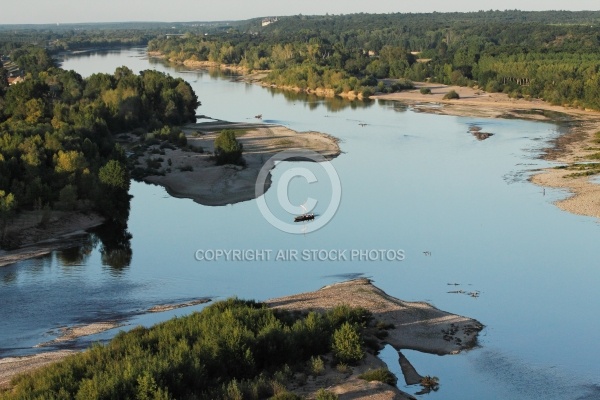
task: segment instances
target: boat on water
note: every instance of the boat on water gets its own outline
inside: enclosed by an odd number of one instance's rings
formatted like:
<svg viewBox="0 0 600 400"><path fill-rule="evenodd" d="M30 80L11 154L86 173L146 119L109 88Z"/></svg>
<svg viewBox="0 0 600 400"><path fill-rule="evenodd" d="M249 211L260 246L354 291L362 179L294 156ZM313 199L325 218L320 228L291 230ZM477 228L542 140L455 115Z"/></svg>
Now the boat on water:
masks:
<svg viewBox="0 0 600 400"><path fill-rule="evenodd" d="M312 214L304 214L297 216L294 218L294 222L302 222L307 221L314 220L315 216L315 215L311 213Z"/></svg>

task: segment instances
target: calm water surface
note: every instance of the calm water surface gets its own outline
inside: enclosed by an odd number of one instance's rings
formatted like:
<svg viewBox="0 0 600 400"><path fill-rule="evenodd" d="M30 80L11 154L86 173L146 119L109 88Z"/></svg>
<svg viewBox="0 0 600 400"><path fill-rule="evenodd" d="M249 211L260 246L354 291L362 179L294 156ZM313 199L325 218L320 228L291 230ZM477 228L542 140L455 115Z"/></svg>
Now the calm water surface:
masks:
<svg viewBox="0 0 600 400"><path fill-rule="evenodd" d="M265 299L310 290L353 276L367 276L389 294L407 300L425 300L445 310L476 318L487 326L480 336L481 347L461 355L441 357L410 351L404 353L422 375L438 375L442 387L429 398L450 399L600 399L599 292L600 229L597 220L563 213L551 204L566 193L534 186L526 181L532 170L549 164L536 158L548 141L560 133L554 124L523 121L467 118L422 114L390 102L355 103L294 96L242 83L216 73L180 71L146 59L143 50L134 49L67 58L62 66L86 76L96 72L113 72L116 66L127 65L133 70L155 69L183 77L192 85L202 103L197 113L224 120L255 122L254 115L263 114L264 121L280 123L298 131L318 130L340 137L343 154L332 162L342 182L342 202L334 219L320 231L306 235L289 235L274 228L262 217L255 200L223 207L206 207L189 200L172 198L160 187L133 182L129 225L133 255L130 265L116 269L103 262L100 244L92 243L77 254L62 252L0 269L0 356L31 353L31 347L54 338L60 326L124 316L125 329L188 313L190 308L152 315L138 315L155 304L172 303L205 296ZM193 257L198 249L297 249L404 249L407 258L401 262L378 261L200 262ZM472 123L496 135L481 143L467 132ZM388 347L381 356L398 373L396 352ZM446 292L458 289L481 292L479 299ZM306 188L300 184L292 187L292 195L301 198ZM115 330L91 338L96 341L111 337ZM275 183L285 169L279 166L274 172ZM266 198L275 199L275 191L269 191Z"/></svg>

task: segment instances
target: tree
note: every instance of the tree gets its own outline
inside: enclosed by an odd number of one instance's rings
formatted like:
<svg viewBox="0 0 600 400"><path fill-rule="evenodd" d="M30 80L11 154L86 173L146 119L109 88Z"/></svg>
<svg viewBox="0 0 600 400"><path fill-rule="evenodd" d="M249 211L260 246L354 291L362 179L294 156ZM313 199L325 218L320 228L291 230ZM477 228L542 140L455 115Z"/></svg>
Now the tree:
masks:
<svg viewBox="0 0 600 400"><path fill-rule="evenodd" d="M235 131L229 129L221 131L215 140L214 145L215 149L214 151L217 165L231 164L244 165L245 163L244 159L242 158L243 146L236 138Z"/></svg>
<svg viewBox="0 0 600 400"><path fill-rule="evenodd" d="M128 173L126 167L116 160L111 160L99 170L99 178L101 183L111 188L125 190L129 190L129 178Z"/></svg>
<svg viewBox="0 0 600 400"><path fill-rule="evenodd" d="M128 215L129 211L129 201L130 197L128 193L130 182L129 174L125 165L116 160L110 160L107 164L100 168L98 176L101 184L101 189L97 203L102 213L113 221L124 220L124 215Z"/></svg>
<svg viewBox="0 0 600 400"><path fill-rule="evenodd" d="M8 73L4 67L3 66L1 60L0 63L0 97L2 97L5 91L8 87Z"/></svg>
<svg viewBox="0 0 600 400"><path fill-rule="evenodd" d="M8 222L15 212L17 207L17 203L15 199L15 196L11 193L6 194L5 191L0 190L0 237L1 241L4 241L5 233Z"/></svg>
<svg viewBox="0 0 600 400"><path fill-rule="evenodd" d="M338 329L334 331L333 336L332 349L335 356L340 362L353 364L361 360L364 356L364 351L362 347L362 341L359 333L356 327L346 321Z"/></svg>

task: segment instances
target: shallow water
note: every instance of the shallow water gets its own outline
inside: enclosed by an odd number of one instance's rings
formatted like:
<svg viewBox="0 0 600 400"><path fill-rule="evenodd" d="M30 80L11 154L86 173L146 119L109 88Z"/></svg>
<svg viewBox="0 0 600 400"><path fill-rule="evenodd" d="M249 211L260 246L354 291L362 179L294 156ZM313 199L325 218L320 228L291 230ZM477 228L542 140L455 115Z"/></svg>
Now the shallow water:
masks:
<svg viewBox="0 0 600 400"><path fill-rule="evenodd" d="M131 233L132 261L126 268L104 266L99 244L90 244L90 252L78 257L63 252L0 269L0 356L30 353L32 346L52 339L60 326L116 317L124 318L127 325L150 324L203 306L149 315L138 315L155 304L173 303L203 296L265 299L310 290L350 277L365 276L391 295L407 300L425 300L445 310L475 318L487 326L480 336L481 348L456 356L441 357L415 352L403 352L422 375L438 375L441 389L428 397L461 399L598 398L600 348L597 344L600 271L598 267L600 231L596 220L564 213L551 204L566 195L560 191L538 187L526 182L531 170L548 165L537 158L542 147L560 131L550 123L441 116L414 112L402 104L376 101L365 103L293 95L237 82L220 73L185 72L145 59L143 50L134 49L66 58L62 66L87 76L95 72L113 72L115 67L125 64L135 71L152 68L180 76L191 83L203 104L197 112L216 119L252 122L256 115L299 131L317 130L341 138L342 155L332 162L343 186L340 206L334 218L320 230L306 235L289 235L271 226L260 213L255 200L222 207L205 207L190 200L171 198L162 187L132 183L133 198L128 228ZM405 260L281 261L273 259L278 250L339 250L404 250ZM217 249L272 250L269 261L196 261L196 252ZM300 203L308 191L315 198L328 195L327 187L313 187L300 180L290 186L290 198ZM495 135L480 143L467 131L472 123ZM306 163L284 163L275 168L273 180L277 182L289 167L306 167ZM459 289L481 292L478 298L446 292ZM115 330L92 337L94 341L109 338ZM275 189L266 193L268 202L277 202ZM316 214L323 213L327 204L317 204Z"/></svg>

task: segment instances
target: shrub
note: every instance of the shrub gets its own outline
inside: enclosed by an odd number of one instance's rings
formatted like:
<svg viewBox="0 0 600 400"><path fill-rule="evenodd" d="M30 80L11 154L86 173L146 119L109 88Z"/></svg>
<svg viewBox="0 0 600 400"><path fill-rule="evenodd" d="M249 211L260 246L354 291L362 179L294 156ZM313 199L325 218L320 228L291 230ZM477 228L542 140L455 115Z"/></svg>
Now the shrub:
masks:
<svg viewBox="0 0 600 400"><path fill-rule="evenodd" d="M388 384L392 386L396 386L397 381L397 377L390 371L386 368L378 368L380 369L371 370L364 373L358 376L361 379L368 381L377 381L382 382Z"/></svg>
<svg viewBox="0 0 600 400"><path fill-rule="evenodd" d="M366 99L374 95L374 90L371 88L368 87L362 90L362 97Z"/></svg>
<svg viewBox="0 0 600 400"><path fill-rule="evenodd" d="M301 400L303 399L299 396L291 392L282 392L270 398L270 400Z"/></svg>
<svg viewBox="0 0 600 400"><path fill-rule="evenodd" d="M331 310L327 312L327 318L334 327L338 327L345 322L362 326L366 326L372 318L372 313L367 310L363 308L352 308L347 305L340 305L335 307Z"/></svg>
<svg viewBox="0 0 600 400"><path fill-rule="evenodd" d="M333 332L333 338L332 349L336 358L341 362L353 364L361 360L364 356L364 351L362 347L362 342L360 334L356 326L346 322Z"/></svg>
<svg viewBox="0 0 600 400"><path fill-rule="evenodd" d="M309 362L310 368L310 373L315 376L320 375L324 372L325 368L323 359L319 356L312 356Z"/></svg>
<svg viewBox="0 0 600 400"><path fill-rule="evenodd" d="M236 138L235 131L227 129L220 132L220 133L215 140L214 144L215 148L215 156L217 165L231 164L244 165L244 161L242 157L243 146Z"/></svg>
<svg viewBox="0 0 600 400"><path fill-rule="evenodd" d="M427 375L421 379L420 385L425 389L428 390L437 391L439 388L439 378L435 376L431 376Z"/></svg>
<svg viewBox="0 0 600 400"><path fill-rule="evenodd" d="M336 370L341 373L347 374L352 372L352 370L348 364L341 362L336 365Z"/></svg>
<svg viewBox="0 0 600 400"><path fill-rule="evenodd" d="M338 395L331 392L325 390L321 388L317 393L316 396L316 400L335 400L340 399Z"/></svg>
<svg viewBox="0 0 600 400"><path fill-rule="evenodd" d="M443 99L446 100L459 99L460 97L458 93L454 90L452 90L450 91L444 95Z"/></svg>
<svg viewBox="0 0 600 400"><path fill-rule="evenodd" d="M424 95L430 94L432 93L430 88L426 87L421 87L420 89L420 93Z"/></svg>

